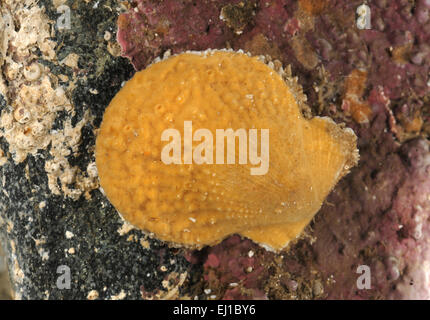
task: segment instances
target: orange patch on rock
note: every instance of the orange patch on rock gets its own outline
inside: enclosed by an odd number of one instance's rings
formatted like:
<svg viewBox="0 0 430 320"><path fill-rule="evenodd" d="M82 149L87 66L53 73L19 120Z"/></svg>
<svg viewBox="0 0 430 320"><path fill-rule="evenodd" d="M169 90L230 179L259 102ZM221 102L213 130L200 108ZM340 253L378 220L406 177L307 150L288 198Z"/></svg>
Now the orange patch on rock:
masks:
<svg viewBox="0 0 430 320"><path fill-rule="evenodd" d="M370 118L372 115L372 111L370 107L367 103L359 102L355 100L351 100L349 101L350 105L350 111L351 115L355 122L360 123L368 123Z"/></svg>
<svg viewBox="0 0 430 320"><path fill-rule="evenodd" d="M400 117L400 121L404 129L407 133L419 133L422 129L424 122L420 114L418 113L414 115L412 119L405 117Z"/></svg>
<svg viewBox="0 0 430 320"><path fill-rule="evenodd" d="M299 0L299 6L302 10L311 15L316 15L320 14L327 8L328 2L327 0Z"/></svg>
<svg viewBox="0 0 430 320"><path fill-rule="evenodd" d="M129 19L124 15L119 15L118 20L118 28L121 29L126 29L128 27L129 23Z"/></svg>
<svg viewBox="0 0 430 320"><path fill-rule="evenodd" d="M394 48L392 51L392 60L398 64L403 65L409 62L410 57L413 46L410 42L408 44Z"/></svg>
<svg viewBox="0 0 430 320"><path fill-rule="evenodd" d="M347 78L345 82L345 90L343 102L345 113L350 115L357 123L368 123L372 115L372 110L368 104L368 103L363 101L362 98L366 88L367 77L368 73L366 71L355 69L350 74Z"/></svg>
<svg viewBox="0 0 430 320"><path fill-rule="evenodd" d="M307 70L311 70L315 68L319 63L319 59L317 54L312 46L309 42L305 37L301 35L297 35L291 39L291 46L294 52L297 59Z"/></svg>
<svg viewBox="0 0 430 320"><path fill-rule="evenodd" d="M345 92L346 96L356 96L357 98L361 98L366 88L367 77L368 75L367 71L356 69L354 69L349 75L346 80L345 85Z"/></svg>
<svg viewBox="0 0 430 320"><path fill-rule="evenodd" d="M259 55L268 55L274 59L281 60L282 54L279 48L274 43L269 41L263 34L259 33L254 35L252 39L246 42L244 46L244 50L245 50L256 56Z"/></svg>

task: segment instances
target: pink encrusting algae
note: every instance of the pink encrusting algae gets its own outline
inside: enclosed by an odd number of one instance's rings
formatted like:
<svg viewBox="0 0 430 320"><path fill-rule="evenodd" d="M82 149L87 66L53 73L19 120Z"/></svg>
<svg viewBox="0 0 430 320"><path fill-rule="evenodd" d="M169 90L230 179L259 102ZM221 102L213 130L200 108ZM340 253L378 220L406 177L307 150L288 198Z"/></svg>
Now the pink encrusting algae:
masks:
<svg viewBox="0 0 430 320"><path fill-rule="evenodd" d="M331 116L336 122L345 122L357 133L361 159L360 164L330 194L309 230L309 238L301 240L281 255L261 251L247 240L226 240L217 246L209 248L203 266L206 282L223 297L313 298L350 299L413 298L430 299L430 246L427 239L430 235L430 184L429 179L430 163L429 138L430 132L430 34L430 1L378 0L369 2L371 13L371 30L359 30L356 26L356 9L364 2L342 0L324 1L326 6L319 8L314 1L251 1L254 5L251 10L241 10L240 1L215 1L181 2L136 1L136 6L120 18L118 39L123 51L137 69L141 69L168 49L177 54L187 50L230 47L236 50L243 49L256 55L266 54L291 67L308 98L308 102L314 114ZM242 262L236 256L245 257L250 250L255 251L253 266L257 266L258 281L248 280L256 276L251 272L231 276L230 269L240 268ZM369 265L371 272L371 290L360 290L357 286L357 268L361 265ZM240 24L229 21L230 16L220 19L220 13L227 4L236 5L238 12L242 12ZM359 80L361 90L355 91L349 84L353 79ZM233 288L228 286L231 281L238 284Z"/></svg>

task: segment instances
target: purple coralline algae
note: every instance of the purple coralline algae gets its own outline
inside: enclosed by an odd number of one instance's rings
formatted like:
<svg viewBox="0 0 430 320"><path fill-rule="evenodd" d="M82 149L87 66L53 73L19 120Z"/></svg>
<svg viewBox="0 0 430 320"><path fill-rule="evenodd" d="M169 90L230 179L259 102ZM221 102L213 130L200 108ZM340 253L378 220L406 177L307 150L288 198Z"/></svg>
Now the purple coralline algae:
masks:
<svg viewBox="0 0 430 320"><path fill-rule="evenodd" d="M328 116L351 127L359 137L360 163L331 193L307 231L307 236L280 254L265 251L248 240L234 236L207 250L202 263L204 276L202 280L210 298L238 299L242 298L271 299L430 299L430 144L428 139L430 130L430 0L375 0L368 4L371 12L371 28L363 31L357 27L357 9L364 1L334 0L314 1L310 0L236 1L152 1L134 1L127 12L119 17L117 38L123 53L139 71L168 50L175 54L183 51L227 48L247 50L255 55L265 54L290 66L306 94L313 114ZM360 267L364 265L370 269L370 288L359 287Z"/></svg>

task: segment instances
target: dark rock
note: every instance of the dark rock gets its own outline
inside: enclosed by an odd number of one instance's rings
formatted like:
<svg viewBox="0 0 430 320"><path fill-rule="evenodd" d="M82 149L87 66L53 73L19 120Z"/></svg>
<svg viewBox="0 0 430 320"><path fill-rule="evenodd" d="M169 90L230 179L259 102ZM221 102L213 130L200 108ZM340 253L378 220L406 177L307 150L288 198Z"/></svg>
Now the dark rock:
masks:
<svg viewBox="0 0 430 320"><path fill-rule="evenodd" d="M76 201L62 194L54 195L48 186L48 180L45 168L46 160L52 158L50 151L55 146L51 145L46 149L41 149L35 155L30 155L21 163L15 163L9 153L8 160L0 169L2 180L2 191L0 195L0 230L5 239L10 276L16 297L24 299L84 299L95 297L102 299L117 298L137 299L142 297L141 287L148 291L162 290L161 282L171 273L181 274L188 271L190 265L177 249L172 249L137 230L119 233L123 221L99 189L90 190L87 197L81 195ZM74 126L84 118L85 112L89 111L93 121L87 121L82 128L79 148L66 157L70 166L79 168L85 174L88 164L94 160L93 148L95 141L95 130L101 122L104 110L123 82L132 77L133 69L125 58L111 56L106 49L106 42L103 38L105 31L115 33L118 3L114 1L101 1L96 9L93 2L87 4L83 1L68 1L73 17L71 30L55 30L56 52L59 61L71 53L79 54L78 70L59 65L40 56L41 64L46 65L54 75L65 75L78 83L71 96L74 112L59 111L51 129L62 131L67 120ZM71 281L70 289L59 289L57 282L62 273L60 266L70 267ZM40 1L39 5L45 7L46 17L55 21L58 16L50 1ZM4 154L8 155L8 143L1 137L1 146ZM7 100L0 94L0 108L6 108Z"/></svg>

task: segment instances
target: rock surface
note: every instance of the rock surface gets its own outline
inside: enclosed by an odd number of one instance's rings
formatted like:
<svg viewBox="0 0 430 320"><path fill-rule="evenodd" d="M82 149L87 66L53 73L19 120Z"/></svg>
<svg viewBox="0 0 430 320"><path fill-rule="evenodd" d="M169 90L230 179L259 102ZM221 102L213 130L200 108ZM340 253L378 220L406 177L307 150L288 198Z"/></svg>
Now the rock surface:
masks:
<svg viewBox="0 0 430 320"><path fill-rule="evenodd" d="M190 271L189 263L177 252L123 223L116 211L99 191L94 171L94 144L96 129L100 124L105 107L124 81L132 75L132 68L126 59L116 56L115 45L116 19L122 7L116 1L104 1L98 5L89 1L12 1L3 2L0 24L7 44L2 49L0 62L5 71L1 77L1 146L4 162L1 167L0 230L7 240L5 244L11 280L16 299L141 299L142 291L159 289L161 294ZM71 28L59 30L55 22L60 17L55 6L65 4L71 9ZM25 76L25 70L34 63L38 64L40 77L29 81ZM19 122L13 113L18 107L31 112L30 120ZM63 265L70 269L70 289L59 287L56 282L65 283ZM162 282L169 277L169 286L163 287ZM38 89L27 94L27 87ZM38 101L31 101L36 94Z"/></svg>
<svg viewBox="0 0 430 320"><path fill-rule="evenodd" d="M242 1L204 1L200 3L168 1L136 1L133 9L119 18L118 40L125 56L129 57L135 68L141 69L156 56L170 49L173 53L189 50L201 50L210 47L229 47L247 50L254 54L267 54L291 67L303 87L314 115L326 115L353 128L359 138L360 164L334 190L308 230L309 239L302 239L283 254L276 256L261 249L247 240L231 239L207 251L207 256L189 257L193 263L203 263L205 281L218 298L328 298L332 299L429 298L430 260L428 243L430 207L429 163L430 55L428 44L430 40L429 1L377 1L370 3L371 29L361 31L357 26L359 1L276 0L272 1L254 1L246 7ZM368 266L371 273L371 289L360 289L357 283L359 266ZM189 23L191 16L202 17ZM255 252L250 260L245 257L251 252ZM173 15L178 9L181 15Z"/></svg>

